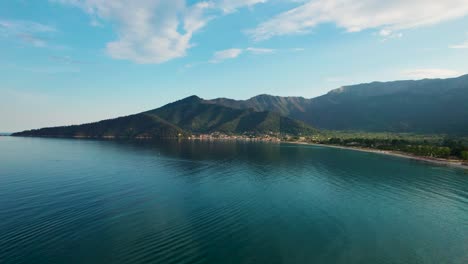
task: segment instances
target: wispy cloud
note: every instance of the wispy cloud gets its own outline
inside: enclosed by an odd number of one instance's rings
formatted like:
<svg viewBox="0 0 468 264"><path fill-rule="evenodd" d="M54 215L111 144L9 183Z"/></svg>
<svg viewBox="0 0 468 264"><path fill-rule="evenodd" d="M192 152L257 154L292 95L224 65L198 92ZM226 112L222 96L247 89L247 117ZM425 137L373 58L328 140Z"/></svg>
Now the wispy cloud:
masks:
<svg viewBox="0 0 468 264"><path fill-rule="evenodd" d="M53 32L57 31L56 28L51 26L31 21L21 20L0 20L0 27L8 31L13 32L37 33L44 32Z"/></svg>
<svg viewBox="0 0 468 264"><path fill-rule="evenodd" d="M214 53L211 59L207 61L194 62L190 63L184 65L184 69L188 69L205 64L215 64L223 62L223 61L235 59L246 53L254 55L264 55L276 53L277 49L263 48L247 47L249 48L233 48L214 52Z"/></svg>
<svg viewBox="0 0 468 264"><path fill-rule="evenodd" d="M217 4L218 7L225 13L230 13L234 12L238 9L247 6L247 7L251 7L257 4L265 3L269 1L267 0L219 0Z"/></svg>
<svg viewBox="0 0 468 264"><path fill-rule="evenodd" d="M417 79L432 78L445 78L456 77L462 75L462 73L458 71L449 69L443 69L434 68L430 69L413 69L404 71L403 74L405 78Z"/></svg>
<svg viewBox="0 0 468 264"><path fill-rule="evenodd" d="M288 50L291 50L289 51L300 52L305 51L305 48L293 48Z"/></svg>
<svg viewBox="0 0 468 264"><path fill-rule="evenodd" d="M243 53L243 49L240 49L235 48L231 49L223 50L215 52L211 61L209 62L214 63L218 63L229 59L233 59L238 57Z"/></svg>
<svg viewBox="0 0 468 264"><path fill-rule="evenodd" d="M31 21L19 20L0 20L0 36L7 38L13 38L32 46L41 48L50 46L45 37L57 31L55 27Z"/></svg>
<svg viewBox="0 0 468 264"><path fill-rule="evenodd" d="M45 47L47 46L47 42L45 40L31 34L23 33L15 35L22 41L36 47Z"/></svg>
<svg viewBox="0 0 468 264"><path fill-rule="evenodd" d="M213 63L217 63L221 62L225 60L237 58L238 57L244 53L249 53L253 55L261 55L272 54L276 52L277 50L269 48L247 47L249 48L242 49L238 48L228 49L215 52L212 59L208 62Z"/></svg>
<svg viewBox="0 0 468 264"><path fill-rule="evenodd" d="M51 1L74 6L79 8L90 15L94 24L99 20L108 21L115 25L119 38L106 44L106 52L113 58L127 60L142 64L161 63L186 56L188 50L194 46L191 42L193 35L206 26L209 21L213 19L213 9L219 13L224 14L233 12L239 8L265 2L267 0L217 0L196 2L185 0L135 0L131 1L125 0L85 0L81 1L75 0L51 0Z"/></svg>
<svg viewBox="0 0 468 264"><path fill-rule="evenodd" d="M455 49L468 49L468 41L464 41L466 42L454 45L449 46L450 48Z"/></svg>
<svg viewBox="0 0 468 264"><path fill-rule="evenodd" d="M53 61L68 64L82 64L85 62L78 60L76 60L72 58L69 56L63 56L51 55L53 56L49 56L49 59Z"/></svg>
<svg viewBox="0 0 468 264"><path fill-rule="evenodd" d="M435 24L440 22L462 17L468 15L468 0L415 0L411 1L403 0L390 1L370 0L357 2L352 0L307 0L304 4L280 14L260 24L255 28L248 31L252 38L257 41L268 39L275 36L309 33L316 26L323 23L333 23L349 32L356 32L368 29L378 29L382 35L390 36L401 30Z"/></svg>
<svg viewBox="0 0 468 264"><path fill-rule="evenodd" d="M270 54L275 52L276 51L275 49L263 48L258 48L250 47L245 50L254 54L258 55L265 54Z"/></svg>

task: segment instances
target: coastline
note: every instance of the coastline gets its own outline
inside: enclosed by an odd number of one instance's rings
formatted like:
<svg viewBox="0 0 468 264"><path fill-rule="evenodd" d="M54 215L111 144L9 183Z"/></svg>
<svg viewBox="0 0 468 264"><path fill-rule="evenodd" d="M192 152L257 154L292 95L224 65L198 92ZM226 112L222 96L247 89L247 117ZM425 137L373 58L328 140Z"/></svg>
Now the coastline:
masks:
<svg viewBox="0 0 468 264"><path fill-rule="evenodd" d="M468 162L464 162L460 160L455 160L445 159L426 157L417 156L407 153L395 151L383 150L373 149L358 147L354 147L333 145L313 143L304 142L296 141L281 141L281 143L288 144L302 145L306 145L324 147L340 149L372 153L403 158L429 163L445 166L454 167L463 169L468 170Z"/></svg>
<svg viewBox="0 0 468 264"><path fill-rule="evenodd" d="M419 156L403 152L387 150L383 150L367 148L335 145L314 143L299 141L282 141L278 139L274 140L271 138L258 138L254 139L241 137L229 138L199 137L194 138L185 138L190 141L235 141L260 142L282 144L305 145L340 149L364 152L384 155L408 159L428 163L468 170L468 161L465 162L461 160L436 158ZM57 138L92 139L114 140L120 138L112 136L96 137L73 136L75 137L43 136L24 136L11 134L9 135L0 135L1 136L24 137L36 137ZM155 138L149 137L136 137L135 140L152 140Z"/></svg>

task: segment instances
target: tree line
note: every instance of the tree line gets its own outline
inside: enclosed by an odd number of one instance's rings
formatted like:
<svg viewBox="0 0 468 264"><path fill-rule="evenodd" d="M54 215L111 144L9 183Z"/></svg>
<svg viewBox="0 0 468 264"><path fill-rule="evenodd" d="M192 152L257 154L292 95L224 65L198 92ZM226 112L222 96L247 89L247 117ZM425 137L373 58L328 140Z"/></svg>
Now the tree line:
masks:
<svg viewBox="0 0 468 264"><path fill-rule="evenodd" d="M422 156L440 158L448 158L452 157L464 160L468 160L468 144L467 144L461 140L446 138L441 141L433 140L426 140L418 141L407 139L396 139L374 138L352 137L348 138L336 137L315 140L316 143L328 144L345 146L349 146L369 148L384 150L399 151L413 154L418 156Z"/></svg>

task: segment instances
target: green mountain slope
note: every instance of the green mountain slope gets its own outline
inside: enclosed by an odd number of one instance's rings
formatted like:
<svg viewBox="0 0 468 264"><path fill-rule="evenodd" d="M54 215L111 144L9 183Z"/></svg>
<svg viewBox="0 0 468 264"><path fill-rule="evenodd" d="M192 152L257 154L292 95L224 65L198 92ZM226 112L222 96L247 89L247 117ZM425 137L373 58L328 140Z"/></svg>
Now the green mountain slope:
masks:
<svg viewBox="0 0 468 264"><path fill-rule="evenodd" d="M31 130L13 134L15 136L37 136L60 137L94 137L98 138L107 137L127 138L144 137L176 137L181 134L221 132L232 134L238 134L246 132L253 133L286 133L290 134L313 133L314 129L302 122L291 119L272 112L258 112L251 109L236 109L207 102L196 96L189 97L153 110L138 114L88 124L58 127Z"/></svg>
<svg viewBox="0 0 468 264"><path fill-rule="evenodd" d="M160 108L138 114L89 124L33 130L13 134L19 136L105 137L174 137L180 134L221 132L238 134L246 132L261 133L286 133L290 134L315 133L314 127L332 130L351 130L375 132L406 132L468 135L468 74L457 78L445 79L429 79L414 81L376 82L342 87L331 91L325 95L311 99L299 97L285 97L261 95L242 101L223 98L211 100L204 100L196 96L192 96L166 105Z"/></svg>
<svg viewBox="0 0 468 264"><path fill-rule="evenodd" d="M355 130L428 133L468 134L468 74L459 78L415 81L401 81L384 83L378 82L344 87L333 91L323 96L312 99L305 112L294 117L324 128L342 130Z"/></svg>
<svg viewBox="0 0 468 264"><path fill-rule="evenodd" d="M304 122L320 129L373 131L435 133L458 134L468 135L468 74L457 78L445 79L429 79L414 81L377 82L342 87L331 91L325 95L311 99L307 99L300 97L284 97L264 95L254 97L243 101L239 101L222 98L211 100L210 103L224 105L239 109L253 109L257 111L273 111Z"/></svg>
<svg viewBox="0 0 468 264"><path fill-rule="evenodd" d="M270 111L279 113L286 116L293 114L297 112L303 112L307 109L303 108L308 105L309 100L302 97L286 97L274 96L264 94L253 97L247 100L236 100L225 98L220 98L206 101L211 103L216 104L227 106L232 108L241 109L252 109L256 111Z"/></svg>
<svg viewBox="0 0 468 264"><path fill-rule="evenodd" d="M97 138L108 137L133 138L138 137L176 137L179 133L183 133L184 131L178 127L156 116L142 113L113 119L105 120L98 122L80 125L79 125L45 128L14 133L13 136L34 136L57 137L93 137Z"/></svg>
<svg viewBox="0 0 468 264"><path fill-rule="evenodd" d="M298 121L282 116L278 113L264 111L260 112L249 109L236 109L212 103L195 96L191 96L182 100L175 102L154 110L145 113L159 116L165 120L186 130L201 133L212 132L216 131L228 133L236 133L251 132L266 133L270 132L281 133L293 133L293 134L314 132L315 130L302 122Z"/></svg>

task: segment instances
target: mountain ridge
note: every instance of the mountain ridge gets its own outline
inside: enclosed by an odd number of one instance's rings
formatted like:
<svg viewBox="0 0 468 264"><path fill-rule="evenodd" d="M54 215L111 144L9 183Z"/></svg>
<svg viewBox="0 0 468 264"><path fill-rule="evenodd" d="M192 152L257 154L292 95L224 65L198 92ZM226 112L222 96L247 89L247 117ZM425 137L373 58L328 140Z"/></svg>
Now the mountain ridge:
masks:
<svg viewBox="0 0 468 264"><path fill-rule="evenodd" d="M197 96L190 96L168 104L159 108L132 115L79 125L53 127L30 130L14 133L13 136L26 136L98 138L171 138L188 136L193 133L197 134L219 132L229 134L241 134L245 133L260 134L281 134L288 133L296 135L304 133L310 134L316 130L300 121L294 120L274 112L264 111L259 112L249 109L236 109L216 104L212 104Z"/></svg>
<svg viewBox="0 0 468 264"><path fill-rule="evenodd" d="M318 129L331 130L345 130L371 132L383 132L468 135L468 74L456 78L440 79L407 80L386 82L375 82L344 86L334 89L323 95L309 99L298 96L290 96L286 97L263 94L244 100L237 100L226 98L218 98L207 100L194 95L181 99L158 108L133 115L86 124L51 128L45 128L14 133L13 135L75 136L108 137L153 137L187 135L193 133L210 133L214 132L233 133L288 133L292 134L313 133Z"/></svg>
<svg viewBox="0 0 468 264"><path fill-rule="evenodd" d="M260 95L244 100L227 100L223 98L212 99L210 102L240 109L251 108L257 111L272 111L303 122L319 129L334 130L347 130L373 132L396 132L401 133L412 132L419 133L468 134L468 107L463 107L468 101L468 74L453 78L443 79L406 80L386 82L375 82L344 86L334 89L323 95L308 99L301 97L286 97L267 95Z"/></svg>

